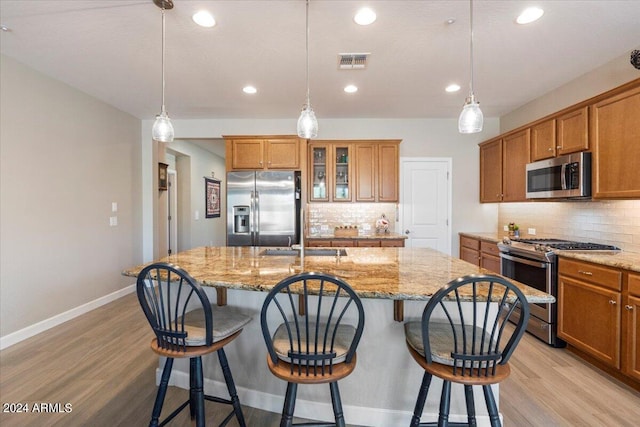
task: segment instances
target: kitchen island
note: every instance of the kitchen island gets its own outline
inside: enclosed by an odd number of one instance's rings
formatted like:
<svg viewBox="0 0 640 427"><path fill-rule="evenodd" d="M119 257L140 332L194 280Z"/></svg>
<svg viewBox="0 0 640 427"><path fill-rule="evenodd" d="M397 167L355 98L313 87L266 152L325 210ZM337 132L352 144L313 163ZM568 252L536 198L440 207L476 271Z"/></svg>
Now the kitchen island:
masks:
<svg viewBox="0 0 640 427"><path fill-rule="evenodd" d="M363 300L366 316L364 333L358 351L358 364L354 372L340 384L346 420L350 424L373 426L387 426L408 425L422 377L423 370L413 361L406 348L402 322L393 321L392 312L398 321L398 302L404 301L402 316L408 319L420 318L427 300L441 287L453 279L470 274L488 274L488 271L448 255L427 248L347 248L344 256L318 256L272 255L264 255L265 247L202 247L178 253L159 260L173 263L185 269L208 290L212 301L221 298L252 316L253 320L227 351L242 404L274 412L281 412L286 383L272 376L266 365L266 353L259 322L259 314L266 292L284 278L302 271L316 271L335 275L347 281ZM295 415L312 419L331 420L332 416L328 387L306 386L299 389ZM206 388L224 395L226 388L216 366L216 358L206 358L205 363ZM437 418L440 382L434 379L422 420ZM463 391L452 388L451 421L466 420ZM188 389L188 362L176 360L171 383ZM550 295L516 283L522 289L530 303L555 301ZM481 391L476 397L480 425L488 421ZM122 273L135 278L143 265L126 270Z"/></svg>

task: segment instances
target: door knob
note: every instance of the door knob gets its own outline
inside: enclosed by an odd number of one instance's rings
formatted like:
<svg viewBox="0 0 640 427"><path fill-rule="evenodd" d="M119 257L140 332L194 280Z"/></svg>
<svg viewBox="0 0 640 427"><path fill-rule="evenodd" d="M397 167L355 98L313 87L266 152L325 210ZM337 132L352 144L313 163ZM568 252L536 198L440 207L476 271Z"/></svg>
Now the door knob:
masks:
<svg viewBox="0 0 640 427"><path fill-rule="evenodd" d="M410 234L410 230L408 229L406 229L405 232L405 234L409 235Z"/></svg>

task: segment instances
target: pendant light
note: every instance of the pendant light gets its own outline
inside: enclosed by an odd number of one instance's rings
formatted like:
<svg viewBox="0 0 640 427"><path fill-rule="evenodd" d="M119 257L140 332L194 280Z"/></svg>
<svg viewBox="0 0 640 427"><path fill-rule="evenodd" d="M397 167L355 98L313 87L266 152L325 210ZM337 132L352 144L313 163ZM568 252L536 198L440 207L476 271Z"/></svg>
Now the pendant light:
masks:
<svg viewBox="0 0 640 427"><path fill-rule="evenodd" d="M297 133L299 137L309 139L317 137L318 129L318 123L314 112L311 106L310 101L309 76L309 0L306 0L306 83L307 87L306 100L297 123Z"/></svg>
<svg viewBox="0 0 640 427"><path fill-rule="evenodd" d="M172 142L174 138L174 130L169 117L165 109L165 10L171 10L174 6L172 0L152 0L162 11L162 92L162 98L161 113L155 117L156 119L152 129L152 134L153 140L160 142Z"/></svg>
<svg viewBox="0 0 640 427"><path fill-rule="evenodd" d="M476 99L473 90L473 82L474 78L473 67L473 0L470 0L470 67L471 71L470 86L470 90L469 95L466 99L463 109L459 117L459 122L458 124L460 133L474 133L481 132L483 127L483 114L479 107L479 103Z"/></svg>

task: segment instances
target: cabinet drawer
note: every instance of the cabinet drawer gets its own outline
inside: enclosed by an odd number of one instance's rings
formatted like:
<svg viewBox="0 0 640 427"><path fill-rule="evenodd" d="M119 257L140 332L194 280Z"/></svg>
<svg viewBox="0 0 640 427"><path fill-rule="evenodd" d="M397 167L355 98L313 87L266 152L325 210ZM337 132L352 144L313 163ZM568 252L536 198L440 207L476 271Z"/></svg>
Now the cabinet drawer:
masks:
<svg viewBox="0 0 640 427"><path fill-rule="evenodd" d="M350 239L341 240L343 239L339 240L332 240L331 242L331 246L334 247L354 247L356 246L355 241L356 240Z"/></svg>
<svg viewBox="0 0 640 427"><path fill-rule="evenodd" d="M460 244L462 247L471 248L469 249L479 250L480 248L480 242L479 240L467 237L461 236L460 239Z"/></svg>
<svg viewBox="0 0 640 427"><path fill-rule="evenodd" d="M380 242L380 246L383 247L404 247L404 239L381 239Z"/></svg>
<svg viewBox="0 0 640 427"><path fill-rule="evenodd" d="M365 239L361 239L363 240L357 240L357 246L360 247L381 247L380 240Z"/></svg>
<svg viewBox="0 0 640 427"><path fill-rule="evenodd" d="M483 241L481 243L481 250L482 252L496 256L499 256L499 250L496 243L495 243Z"/></svg>
<svg viewBox="0 0 640 427"><path fill-rule="evenodd" d="M559 267L559 274L575 278L580 280L585 281L611 289L621 291L621 282L622 272L618 270L595 264L572 260L564 258L560 258Z"/></svg>
<svg viewBox="0 0 640 427"><path fill-rule="evenodd" d="M629 291L630 294L640 297L640 274L635 274L629 273L628 277Z"/></svg>

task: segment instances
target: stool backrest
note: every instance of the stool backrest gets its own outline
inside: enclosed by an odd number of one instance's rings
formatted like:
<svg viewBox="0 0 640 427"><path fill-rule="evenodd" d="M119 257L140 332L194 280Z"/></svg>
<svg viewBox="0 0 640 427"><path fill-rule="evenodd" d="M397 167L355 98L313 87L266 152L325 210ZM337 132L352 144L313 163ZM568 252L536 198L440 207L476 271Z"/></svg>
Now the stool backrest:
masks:
<svg viewBox="0 0 640 427"><path fill-rule="evenodd" d="M453 373L458 375L493 376L497 364L506 364L524 333L529 316L529 306L522 291L512 283L498 276L490 275L472 275L453 280L436 292L425 307L422 318L422 335L426 360L431 363L437 351L446 361L435 361L452 365ZM508 321L512 321L516 324L508 327ZM445 348L435 349L446 342ZM437 320L432 316L438 312Z"/></svg>
<svg viewBox="0 0 640 427"><path fill-rule="evenodd" d="M205 342L208 347L213 343L213 326L211 306L207 296L199 284L185 271L179 267L168 263L154 263L144 268L137 277L137 295L145 315L157 337L157 343L160 348L177 351L186 351L188 332L185 326L185 313L200 308L204 310L200 325L191 324L190 328L196 327L204 332Z"/></svg>
<svg viewBox="0 0 640 427"><path fill-rule="evenodd" d="M279 282L269 293L264 302L261 313L261 323L263 335L270 357L274 364L278 364L280 360L291 363L291 374L295 367L298 374L314 376L330 374L335 363L345 362L350 363L354 356L364 328L364 311L360 299L350 286L340 278L320 273L307 272L292 276ZM274 343L274 331L270 329L270 325L277 325Z"/></svg>

